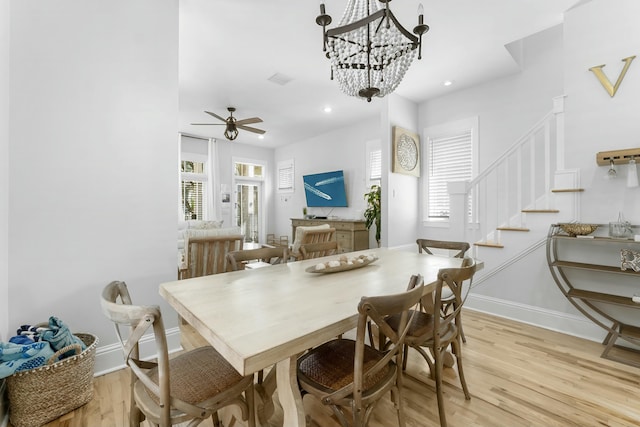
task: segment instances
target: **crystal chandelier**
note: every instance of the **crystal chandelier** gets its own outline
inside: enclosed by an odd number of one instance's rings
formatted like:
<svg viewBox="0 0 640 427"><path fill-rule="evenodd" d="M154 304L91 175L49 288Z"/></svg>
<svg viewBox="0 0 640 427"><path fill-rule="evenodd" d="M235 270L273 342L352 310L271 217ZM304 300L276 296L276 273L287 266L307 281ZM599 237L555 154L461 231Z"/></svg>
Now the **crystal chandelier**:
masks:
<svg viewBox="0 0 640 427"><path fill-rule="evenodd" d="M320 14L316 19L316 23L323 27L323 48L331 63L331 79L336 79L341 90L347 95L365 98L370 102L373 96L383 97L396 89L413 60L416 48L418 49L418 59L421 59L421 48L422 36L430 29L423 21L423 7L421 3L418 9L418 24L411 33L400 24L389 8L389 0L349 0L339 26L331 29L325 28L332 22L332 18L325 11L325 3L320 3Z"/></svg>

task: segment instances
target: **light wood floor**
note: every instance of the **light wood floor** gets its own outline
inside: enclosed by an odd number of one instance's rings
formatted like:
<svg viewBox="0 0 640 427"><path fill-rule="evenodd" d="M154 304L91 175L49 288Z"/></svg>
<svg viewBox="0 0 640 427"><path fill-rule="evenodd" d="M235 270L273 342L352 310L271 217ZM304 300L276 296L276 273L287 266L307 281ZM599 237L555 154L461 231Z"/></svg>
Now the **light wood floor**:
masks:
<svg viewBox="0 0 640 427"><path fill-rule="evenodd" d="M547 427L640 426L640 369L599 357L604 347L600 344L488 315L466 310L464 314L464 324L467 343L463 347L465 373L472 396L470 401L464 400L455 369L447 369L445 391L449 427L498 426L511 427L542 426ZM126 425L128 406L128 372L124 370L95 378L95 399L83 407L47 425L47 427L117 427ZM403 396L407 426L438 427L437 404L433 383L429 380L426 365L411 352ZM306 396L304 402L313 427L333 427L339 425L328 410L310 396ZM398 425L390 401L385 399L376 409L370 427L385 427ZM281 411L276 411L267 426L276 426L282 423ZM240 422L231 422L237 426L245 425ZM203 426L212 426L209 419Z"/></svg>

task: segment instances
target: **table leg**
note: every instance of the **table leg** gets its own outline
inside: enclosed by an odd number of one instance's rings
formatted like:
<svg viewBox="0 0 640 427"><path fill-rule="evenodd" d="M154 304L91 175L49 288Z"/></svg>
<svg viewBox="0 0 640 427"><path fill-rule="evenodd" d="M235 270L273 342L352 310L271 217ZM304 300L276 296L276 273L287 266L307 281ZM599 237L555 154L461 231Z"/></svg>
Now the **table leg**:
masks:
<svg viewBox="0 0 640 427"><path fill-rule="evenodd" d="M258 416L259 425L266 425L268 421L274 412L273 394L276 389L276 369L274 366L267 374L261 384L255 384L255 389L260 401L260 405L256 405L256 412Z"/></svg>
<svg viewBox="0 0 640 427"><path fill-rule="evenodd" d="M281 361L276 364L276 376L278 395L283 410L284 426L291 427L305 427L305 416L302 398L298 387L296 374L297 364L297 356L292 357Z"/></svg>

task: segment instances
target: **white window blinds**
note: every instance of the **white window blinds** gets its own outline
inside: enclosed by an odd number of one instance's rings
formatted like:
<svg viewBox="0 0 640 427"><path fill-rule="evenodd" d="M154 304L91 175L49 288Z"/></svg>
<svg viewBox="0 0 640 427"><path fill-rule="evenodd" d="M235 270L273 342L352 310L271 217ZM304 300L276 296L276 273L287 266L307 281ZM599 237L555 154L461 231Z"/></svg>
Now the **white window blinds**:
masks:
<svg viewBox="0 0 640 427"><path fill-rule="evenodd" d="M447 188L447 183L453 181L464 181L471 180L473 170L472 159L472 129L445 136L428 139L429 160L428 169L428 215L429 219L448 218L450 214L449 199Z"/></svg>
<svg viewBox="0 0 640 427"><path fill-rule="evenodd" d="M371 180L381 180L381 158L382 150L372 150L369 154L370 177L368 178Z"/></svg>
<svg viewBox="0 0 640 427"><path fill-rule="evenodd" d="M294 164L292 160L287 161L279 162L277 168L277 176L278 192L294 192Z"/></svg>

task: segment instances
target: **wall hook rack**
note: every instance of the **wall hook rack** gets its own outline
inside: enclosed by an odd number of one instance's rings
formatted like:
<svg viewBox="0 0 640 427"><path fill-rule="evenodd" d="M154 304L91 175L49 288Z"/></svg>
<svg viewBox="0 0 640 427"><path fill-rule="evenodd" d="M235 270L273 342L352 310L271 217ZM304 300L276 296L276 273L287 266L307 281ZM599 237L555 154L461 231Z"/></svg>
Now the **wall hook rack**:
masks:
<svg viewBox="0 0 640 427"><path fill-rule="evenodd" d="M632 148L630 149L617 150L598 152L596 156L596 161L599 166L610 166L612 161L616 165L627 164L635 157L640 158L640 148Z"/></svg>

